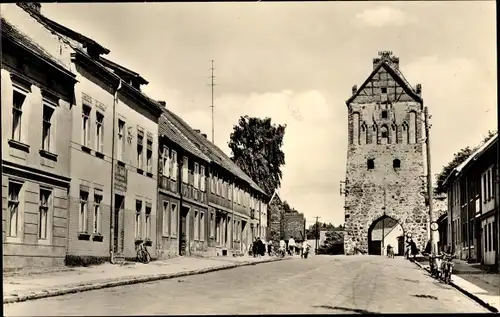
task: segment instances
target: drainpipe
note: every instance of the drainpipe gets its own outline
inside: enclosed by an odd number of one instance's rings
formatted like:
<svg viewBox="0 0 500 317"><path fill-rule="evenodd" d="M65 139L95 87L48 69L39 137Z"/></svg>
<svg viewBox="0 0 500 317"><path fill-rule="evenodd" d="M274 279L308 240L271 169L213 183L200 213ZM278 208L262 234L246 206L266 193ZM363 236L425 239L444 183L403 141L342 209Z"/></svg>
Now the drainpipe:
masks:
<svg viewBox="0 0 500 317"><path fill-rule="evenodd" d="M179 255L181 255L182 251L182 223L181 219L182 215L182 209L183 197L182 186L183 178L182 180L183 158L183 153L178 152L177 158L177 162L176 162L179 167L177 172L178 186L180 199L179 197L179 207L178 212L179 218L178 216L179 230L178 238L179 240ZM185 241L187 244L188 240L187 234L188 230L188 223L189 213L186 218L186 232Z"/></svg>
<svg viewBox="0 0 500 317"><path fill-rule="evenodd" d="M468 255L468 262L472 261L471 260L471 246L472 248L471 241L470 222L470 214L469 216L470 208L470 199L469 194L470 196L469 189L469 176L466 176L466 181L465 179L466 185L465 189L466 191L466 201L467 205L466 207L467 217L466 215L467 223L467 231L466 229L467 235Z"/></svg>
<svg viewBox="0 0 500 317"><path fill-rule="evenodd" d="M118 87L115 89L113 103L113 108L112 120L113 124L112 131L112 151L111 159L112 157L111 176L110 174L111 179L110 202L110 244L109 248L110 252L110 262L113 263L114 261L114 252L117 250L114 250L114 240L115 230L119 229L114 227L115 216L114 205L114 182L115 150L115 129L117 124L116 119L116 107L118 100L118 92L122 87L122 80L120 79Z"/></svg>

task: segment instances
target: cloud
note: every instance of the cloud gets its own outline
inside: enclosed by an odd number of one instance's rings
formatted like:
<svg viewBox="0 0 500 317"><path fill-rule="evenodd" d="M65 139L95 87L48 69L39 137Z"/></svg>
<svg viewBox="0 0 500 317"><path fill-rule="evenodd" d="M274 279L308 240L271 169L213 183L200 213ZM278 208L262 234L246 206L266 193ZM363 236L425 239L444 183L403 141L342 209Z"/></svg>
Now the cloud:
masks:
<svg viewBox="0 0 500 317"><path fill-rule="evenodd" d="M406 13L398 9L393 8L383 6L385 7L376 7L378 8L364 10L363 12L356 14L356 21L361 23L363 25L371 27L380 27L392 25L393 26L402 26L407 24L416 22L418 20L416 18L408 16Z"/></svg>

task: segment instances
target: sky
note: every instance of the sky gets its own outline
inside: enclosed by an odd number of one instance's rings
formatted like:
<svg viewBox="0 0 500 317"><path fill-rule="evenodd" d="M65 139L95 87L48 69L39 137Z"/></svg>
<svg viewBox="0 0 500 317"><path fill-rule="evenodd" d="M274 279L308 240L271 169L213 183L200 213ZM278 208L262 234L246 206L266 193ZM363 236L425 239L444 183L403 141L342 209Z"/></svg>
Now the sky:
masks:
<svg viewBox="0 0 500 317"><path fill-rule="evenodd" d="M380 50L390 50L400 58L400 69L412 85L422 84L422 95L431 115L431 140L432 174L437 174L456 152L465 146L478 144L489 130L497 129L495 1L423 2L340 2L142 3L42 4L42 12L49 17L95 40L110 50L108 58L139 73L151 83L142 90L154 99L166 101L169 108L181 116L194 128L211 135L211 94L210 77L211 60L215 60L215 143L230 155L227 143L234 124L244 115L272 118L273 123L287 125L283 148L286 160L279 196L305 215L310 224L317 215L321 221L339 224L344 222L344 197L340 195L339 182L344 179L347 145L347 110L345 102L350 96L352 85L360 86L372 71L372 60Z"/></svg>

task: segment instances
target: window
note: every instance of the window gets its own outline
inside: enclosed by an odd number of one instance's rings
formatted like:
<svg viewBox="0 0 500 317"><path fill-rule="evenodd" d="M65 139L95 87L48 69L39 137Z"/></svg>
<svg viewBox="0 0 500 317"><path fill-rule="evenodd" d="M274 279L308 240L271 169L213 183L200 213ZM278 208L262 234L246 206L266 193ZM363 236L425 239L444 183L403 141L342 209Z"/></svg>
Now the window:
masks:
<svg viewBox="0 0 500 317"><path fill-rule="evenodd" d="M214 238L215 224L215 222L214 213L210 213L210 228L209 230L210 234L210 238Z"/></svg>
<svg viewBox="0 0 500 317"><path fill-rule="evenodd" d="M492 223L488 223L488 247L489 245L488 251L492 251L492 243L493 245L492 236Z"/></svg>
<svg viewBox="0 0 500 317"><path fill-rule="evenodd" d="M206 181L205 172L205 168L204 166L200 166L200 185L199 187L202 192L205 192L206 188Z"/></svg>
<svg viewBox="0 0 500 317"><path fill-rule="evenodd" d="M163 231L163 236L168 236L168 232L169 228L168 224L169 224L168 220L169 214L168 203L167 201L163 201L163 223L163 228L162 233Z"/></svg>
<svg viewBox="0 0 500 317"><path fill-rule="evenodd" d="M484 237L484 245L485 243L484 250L487 251L488 251L488 226L486 225L484 225L483 233Z"/></svg>
<svg viewBox="0 0 500 317"><path fill-rule="evenodd" d="M393 168L400 168L400 160L398 159L394 159L393 162Z"/></svg>
<svg viewBox="0 0 500 317"><path fill-rule="evenodd" d="M182 182L184 183L188 183L188 177L189 173L188 166L188 159L185 155L183 158L182 175Z"/></svg>
<svg viewBox="0 0 500 317"><path fill-rule="evenodd" d="M200 186L199 182L200 180L200 169L199 164L195 162L194 165L194 181L193 186L198 189Z"/></svg>
<svg viewBox="0 0 500 317"><path fill-rule="evenodd" d="M26 99L26 95L17 90L13 90L13 103L12 116L13 114L12 121L12 138L13 140L21 142L22 139L21 136L22 110L22 107Z"/></svg>
<svg viewBox="0 0 500 317"><path fill-rule="evenodd" d="M142 170L143 168L143 137L138 130L137 141L137 168Z"/></svg>
<svg viewBox="0 0 500 317"><path fill-rule="evenodd" d="M232 201L232 198L233 190L231 186L232 185L228 183L228 200L231 201Z"/></svg>
<svg viewBox="0 0 500 317"><path fill-rule="evenodd" d="M82 145L88 147L90 143L90 125L89 127L91 109L88 105L83 105L82 110Z"/></svg>
<svg viewBox="0 0 500 317"><path fill-rule="evenodd" d="M212 174L211 173L210 179L210 183L211 193L214 194L215 194L215 176Z"/></svg>
<svg viewBox="0 0 500 317"><path fill-rule="evenodd" d="M384 94L388 93L387 92L387 88L386 87L382 87L381 89L381 93Z"/></svg>
<svg viewBox="0 0 500 317"><path fill-rule="evenodd" d="M18 237L19 221L19 197L22 185L18 183L12 182L8 182L8 197L9 219L9 226L8 237Z"/></svg>
<svg viewBox="0 0 500 317"><path fill-rule="evenodd" d="M488 202L492 199L494 198L494 185L493 172L493 168L491 167L485 171L482 175L482 196L483 203L487 203Z"/></svg>
<svg viewBox="0 0 500 317"><path fill-rule="evenodd" d="M204 213L202 212L200 212L200 241L204 241L205 239L205 226Z"/></svg>
<svg viewBox="0 0 500 317"><path fill-rule="evenodd" d="M136 205L135 224L135 235L136 239L141 237L141 217L142 205L142 201L138 200L136 200Z"/></svg>
<svg viewBox="0 0 500 317"><path fill-rule="evenodd" d="M151 205L147 204L146 203L145 216L145 238L150 239L151 237L151 213L152 209Z"/></svg>
<svg viewBox="0 0 500 317"><path fill-rule="evenodd" d="M195 240L199 240L199 227L200 223L199 222L199 213L196 209L194 212L194 238Z"/></svg>
<svg viewBox="0 0 500 317"><path fill-rule="evenodd" d="M368 159L367 162L367 168L370 169L374 169L375 165L374 163L374 159Z"/></svg>
<svg viewBox="0 0 500 317"><path fill-rule="evenodd" d="M84 233L88 231L87 229L88 209L87 211L88 205L88 192L83 190L80 190L80 200L79 221L79 231L80 233Z"/></svg>
<svg viewBox="0 0 500 317"><path fill-rule="evenodd" d="M170 165L169 148L165 146L164 145L162 154L163 170L163 175L167 177L170 177Z"/></svg>
<svg viewBox="0 0 500 317"><path fill-rule="evenodd" d="M103 153L104 139L104 134L103 129L104 117L102 113L96 112L96 146L95 150L101 153Z"/></svg>
<svg viewBox="0 0 500 317"><path fill-rule="evenodd" d="M246 192L243 192L243 196L242 194L243 198L243 206L245 207L247 206L247 202L246 198L247 200Z"/></svg>
<svg viewBox="0 0 500 317"><path fill-rule="evenodd" d="M221 181L221 196L224 198L226 198L226 194L227 194L226 190L227 190L226 186L226 182L222 180Z"/></svg>
<svg viewBox="0 0 500 317"><path fill-rule="evenodd" d="M171 204L171 215L170 220L171 226L171 230L170 232L171 236L175 236L177 232L177 205L175 204Z"/></svg>
<svg viewBox="0 0 500 317"><path fill-rule="evenodd" d="M383 110L382 113L382 117L383 119L387 119L388 115L386 110Z"/></svg>
<svg viewBox="0 0 500 317"><path fill-rule="evenodd" d="M217 176L214 176L214 180L215 192L216 195L220 195L219 186L219 181Z"/></svg>
<svg viewBox="0 0 500 317"><path fill-rule="evenodd" d="M102 195L98 193L94 193L94 214L93 233L96 234L100 234L101 232L101 209Z"/></svg>
<svg viewBox="0 0 500 317"><path fill-rule="evenodd" d="M43 106L43 113L42 134L42 149L49 152L51 151L51 138L52 118L55 110L52 106L45 104Z"/></svg>
<svg viewBox="0 0 500 317"><path fill-rule="evenodd" d="M146 157L147 161L146 163L147 167L147 171L148 173L152 173L153 169L152 162L152 153L153 141L149 139L147 141L147 148Z"/></svg>
<svg viewBox="0 0 500 317"><path fill-rule="evenodd" d="M117 158L122 161L124 161L125 153L125 122L121 120L118 120L118 133L117 152Z"/></svg>
<svg viewBox="0 0 500 317"><path fill-rule="evenodd" d="M171 162L172 166L171 171L171 176L170 174L171 179L176 180L177 180L178 174L178 170L177 155L176 151L172 150Z"/></svg>
<svg viewBox="0 0 500 317"><path fill-rule="evenodd" d="M39 199L40 203L39 210L38 236L38 239L45 240L47 239L48 233L48 225L49 211L50 211L49 207L49 203L51 192L52 191L48 190L40 189Z"/></svg>

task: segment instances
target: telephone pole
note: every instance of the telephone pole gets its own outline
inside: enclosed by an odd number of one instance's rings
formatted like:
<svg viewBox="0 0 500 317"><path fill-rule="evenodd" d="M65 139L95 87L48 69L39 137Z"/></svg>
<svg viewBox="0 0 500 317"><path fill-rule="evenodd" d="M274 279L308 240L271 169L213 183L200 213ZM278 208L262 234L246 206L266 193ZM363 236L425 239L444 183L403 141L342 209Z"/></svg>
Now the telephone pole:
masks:
<svg viewBox="0 0 500 317"><path fill-rule="evenodd" d="M215 71L214 60L212 60L211 75L211 103L212 119L212 143L214 143L214 78L215 80L214 71Z"/></svg>
<svg viewBox="0 0 500 317"><path fill-rule="evenodd" d="M382 248L381 252L382 257L384 255L385 241L385 224L386 206L386 189L385 187L383 191L384 197L383 196L384 200L383 214L382 223Z"/></svg>
<svg viewBox="0 0 500 317"><path fill-rule="evenodd" d="M316 235L315 248L316 254L317 254L319 246L319 224L318 219L322 217L315 217L316 221L316 233L315 237Z"/></svg>
<svg viewBox="0 0 500 317"><path fill-rule="evenodd" d="M427 190L429 209L429 214L430 224L435 221L433 211L433 188L432 184L431 161L430 144L429 131L430 129L428 121L429 117L428 112L428 108L424 106L424 123L426 135L426 149L427 171ZM432 230L429 225L430 235L431 252L435 254L437 251L437 243L440 237L435 237L439 232Z"/></svg>

